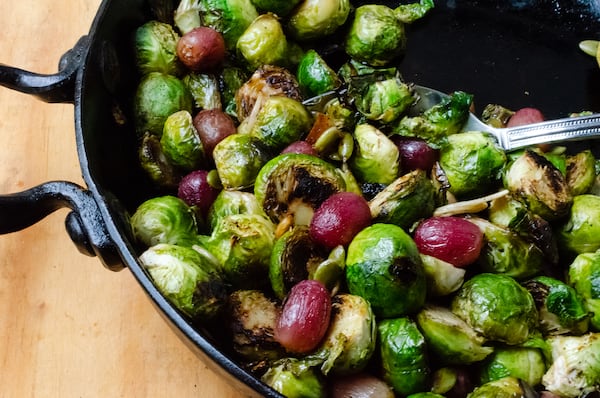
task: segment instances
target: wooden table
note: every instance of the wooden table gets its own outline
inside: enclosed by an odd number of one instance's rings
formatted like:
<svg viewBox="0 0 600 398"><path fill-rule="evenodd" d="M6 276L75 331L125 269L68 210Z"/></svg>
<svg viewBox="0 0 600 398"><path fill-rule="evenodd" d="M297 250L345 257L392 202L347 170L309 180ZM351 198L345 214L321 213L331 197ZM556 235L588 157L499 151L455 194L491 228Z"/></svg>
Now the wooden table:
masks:
<svg viewBox="0 0 600 398"><path fill-rule="evenodd" d="M236 397L240 395L192 354L161 318L127 269L117 273L106 270L97 258L89 258L79 253L65 231L64 220L69 211L62 209L22 232L0 236L0 397ZM50 180L66 180L83 184L76 154L73 105L43 103L35 98L0 87L0 194L20 191ZM40 73L55 73L61 55L73 46L80 37L88 32L101 0L0 0L0 62Z"/></svg>

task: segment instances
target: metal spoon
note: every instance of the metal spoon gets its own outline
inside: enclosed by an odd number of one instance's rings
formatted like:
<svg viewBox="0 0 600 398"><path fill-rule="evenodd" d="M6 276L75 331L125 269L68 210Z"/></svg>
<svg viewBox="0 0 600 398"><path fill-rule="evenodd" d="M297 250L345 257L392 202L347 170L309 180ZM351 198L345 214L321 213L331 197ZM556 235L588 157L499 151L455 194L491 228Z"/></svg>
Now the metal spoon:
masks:
<svg viewBox="0 0 600 398"><path fill-rule="evenodd" d="M478 131L487 132L495 136L500 146L507 151L538 144L562 141L576 141L600 137L600 114L594 114L587 116L572 117L546 121L527 125L505 128L495 128L484 123L476 117L473 113L469 113L469 117L462 130L467 131ZM414 89L420 98L413 107L413 112L421 112L437 104L450 96L437 90L417 85L413 85Z"/></svg>

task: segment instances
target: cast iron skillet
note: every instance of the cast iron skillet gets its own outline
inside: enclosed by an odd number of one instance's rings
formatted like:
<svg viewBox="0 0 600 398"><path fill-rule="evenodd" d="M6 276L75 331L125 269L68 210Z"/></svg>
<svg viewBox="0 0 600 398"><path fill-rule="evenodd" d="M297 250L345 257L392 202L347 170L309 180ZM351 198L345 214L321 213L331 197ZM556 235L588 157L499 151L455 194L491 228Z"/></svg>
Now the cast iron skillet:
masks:
<svg viewBox="0 0 600 398"><path fill-rule="evenodd" d="M130 233L126 217L145 199L157 194L152 189L137 164L130 106L137 78L129 45L132 32L151 16L146 0L105 0L101 5L90 30L61 60L58 74L42 75L0 65L0 84L37 97L46 102L74 103L77 150L86 187L63 181L48 182L25 191L0 196L0 233L9 233L28 227L59 208L66 207L72 210L66 218L66 229L79 250L86 255L97 256L108 269L117 271L127 267L134 275L160 313L192 350L215 371L232 382L245 395L275 397L280 396L239 366L227 353L226 344L213 337L209 331L192 324L172 307L156 289L137 260L137 249ZM479 112L486 103L499 103L514 109L526 106L537 106L550 118L565 116L569 112L586 110L600 112L600 71L595 61L578 50L577 43L584 39L600 39L600 3L596 1L572 0L502 0L490 1L437 0L435 11L408 29L408 50L400 65L405 80L446 91L461 90L473 93Z"/></svg>

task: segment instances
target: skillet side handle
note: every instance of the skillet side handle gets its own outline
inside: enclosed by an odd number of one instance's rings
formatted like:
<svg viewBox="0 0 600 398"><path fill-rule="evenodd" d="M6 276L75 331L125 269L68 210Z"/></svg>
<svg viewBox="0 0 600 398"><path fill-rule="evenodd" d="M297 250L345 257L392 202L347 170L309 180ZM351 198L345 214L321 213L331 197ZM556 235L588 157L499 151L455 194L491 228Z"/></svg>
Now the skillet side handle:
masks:
<svg viewBox="0 0 600 398"><path fill-rule="evenodd" d="M98 205L90 192L73 183L64 181L55 181L42 184L25 191L6 195L0 195L0 234L5 234L21 230L34 224L53 212L61 208L66 207L72 210L66 218L65 225L68 233L80 252L89 256L98 256L106 268L115 271L122 270L124 266L116 248L108 233Z"/></svg>
<svg viewBox="0 0 600 398"><path fill-rule="evenodd" d="M0 85L23 93L32 95L45 102L50 103L74 103L75 87L75 82L77 73L84 63L85 56L89 48L89 40L88 36L82 36L74 47L62 56L59 63L59 72L55 74L39 74L0 64Z"/></svg>

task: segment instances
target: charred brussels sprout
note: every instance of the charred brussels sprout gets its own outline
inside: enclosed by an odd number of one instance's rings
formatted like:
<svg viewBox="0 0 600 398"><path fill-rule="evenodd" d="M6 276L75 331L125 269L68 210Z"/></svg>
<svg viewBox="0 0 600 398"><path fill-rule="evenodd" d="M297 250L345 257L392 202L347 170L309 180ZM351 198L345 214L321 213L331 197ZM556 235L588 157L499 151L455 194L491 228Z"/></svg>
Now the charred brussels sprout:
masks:
<svg viewBox="0 0 600 398"><path fill-rule="evenodd" d="M163 295L181 311L193 319L202 320L213 318L218 314L225 303L226 297L226 288L219 274L218 266L213 263L211 258L205 257L192 248L168 244L158 244L146 250L139 258L143 266L150 274L154 283Z"/></svg>
<svg viewBox="0 0 600 398"><path fill-rule="evenodd" d="M306 95L310 97L322 94L328 91L333 90L339 87L341 83L340 79L335 72L314 49L309 49L302 57L299 62L296 75L300 86L304 91Z"/></svg>
<svg viewBox="0 0 600 398"><path fill-rule="evenodd" d="M182 68L178 58L176 49L179 36L169 24L161 22L155 20L151 20L142 25L136 30L134 41L136 63L138 68L142 74L147 74L151 72L158 72L171 75L177 75L181 72Z"/></svg>
<svg viewBox="0 0 600 398"><path fill-rule="evenodd" d="M230 215L239 214L252 214L267 217L262 208L252 193L241 191L234 191L222 190L215 199L208 212L208 222L211 228L211 230L214 229L220 220Z"/></svg>
<svg viewBox="0 0 600 398"><path fill-rule="evenodd" d="M237 133L228 136L218 143L213 150L213 157L219 177L224 188L229 190L250 188L254 184L256 177L263 166L267 162L268 154L266 149L257 138L246 134Z"/></svg>
<svg viewBox="0 0 600 398"><path fill-rule="evenodd" d="M596 171L595 167L596 163L596 159L590 150L585 150L566 158L566 177L569 188L572 195L575 196L588 193L594 184L596 176Z"/></svg>
<svg viewBox="0 0 600 398"><path fill-rule="evenodd" d="M508 276L488 273L483 273L474 276L463 284L452 301L451 310L470 325L474 330L490 340L502 342L512 345L524 343L533 333L538 325L538 315L534 300L528 291L512 278Z"/></svg>
<svg viewBox="0 0 600 398"><path fill-rule="evenodd" d="M160 243L186 245L194 242L197 234L197 227L195 215L193 209L180 199L174 196L167 195L148 199L139 206L131 217L131 225L133 233L137 240L147 247L153 246Z"/></svg>
<svg viewBox="0 0 600 398"><path fill-rule="evenodd" d="M156 187L170 189L172 190L177 189L179 182L183 176L180 170L175 167L167 157L163 151L159 136L147 132L144 133L138 149L138 158L141 167Z"/></svg>
<svg viewBox="0 0 600 398"><path fill-rule="evenodd" d="M503 378L486 383L478 387L472 392L467 395L467 398L486 398L490 397L499 398L533 398L537 397L537 393L529 385L515 377L508 376Z"/></svg>
<svg viewBox="0 0 600 398"><path fill-rule="evenodd" d="M566 216L573 201L564 175L550 162L544 157L531 150L526 150L519 157L508 165L504 177L505 187L514 195L525 203L531 211L550 221Z"/></svg>
<svg viewBox="0 0 600 398"><path fill-rule="evenodd" d="M204 159L204 150L197 131L194 126L191 114L187 111L178 111L168 117L164 124L163 131L160 142L163 152L172 164L186 171L191 171L199 168Z"/></svg>
<svg viewBox="0 0 600 398"><path fill-rule="evenodd" d="M587 194L574 197L568 217L562 224L558 226L557 237L559 245L565 252L573 254L590 253L594 252L600 248L600 196Z"/></svg>
<svg viewBox="0 0 600 398"><path fill-rule="evenodd" d="M568 272L568 282L583 299L586 310L590 312L590 324L595 331L600 331L600 251L592 253L583 253L577 256L574 261L570 264Z"/></svg>
<svg viewBox="0 0 600 398"><path fill-rule="evenodd" d="M349 165L353 173L360 182L373 183L391 184L398 176L400 167L399 154L398 148L388 137L375 127L369 124L361 124L355 127L354 136L356 141L356 145L354 153L350 160Z"/></svg>
<svg viewBox="0 0 600 398"><path fill-rule="evenodd" d="M305 361L292 358L284 358L274 363L261 378L264 383L285 396L291 398L321 398L326 396L325 388L318 373L311 364Z"/></svg>
<svg viewBox="0 0 600 398"><path fill-rule="evenodd" d="M420 309L424 303L426 294L426 282L424 270L417 247L411 237L398 226L380 223L371 225L358 233L348 247L346 263L346 279L349 292L366 298L371 304L374 312L378 317L389 318L414 313Z"/></svg>
<svg viewBox="0 0 600 398"><path fill-rule="evenodd" d="M200 0L200 18L204 25L210 27L223 34L227 48L231 50L235 48L238 39L246 29L258 16L258 12L250 0Z"/></svg>
<svg viewBox="0 0 600 398"><path fill-rule="evenodd" d="M570 334L579 335L587 331L589 320L589 314L584 305L584 301L572 287L561 281L547 276L539 276L528 281L524 285L535 300L539 315L540 323L540 329L542 333L551 335L560 334Z"/></svg>
<svg viewBox="0 0 600 398"><path fill-rule="evenodd" d="M174 76L158 72L151 72L143 77L138 86L135 94L134 105L136 131L140 137L147 132L159 136L162 134L163 126L169 115L181 110L186 110L192 113L192 97L188 90L181 80Z"/></svg>
<svg viewBox="0 0 600 398"><path fill-rule="evenodd" d="M583 397L588 393L597 392L600 384L600 333L591 333L581 336L556 336L549 339L552 349L552 364L543 377L542 381L546 389L562 397L570 398Z"/></svg>
<svg viewBox="0 0 600 398"><path fill-rule="evenodd" d="M288 17L288 21L287 28L293 38L299 41L307 41L329 35L333 33L346 22L351 8L350 0L302 0L299 4Z"/></svg>
<svg viewBox="0 0 600 398"><path fill-rule="evenodd" d="M506 161L506 156L504 152L488 134L477 132L467 132L450 135L447 140L447 144L441 147L439 162L450 184L449 191L458 197L469 197L486 192L500 181L502 171Z"/></svg>
<svg viewBox="0 0 600 398"><path fill-rule="evenodd" d="M421 391L428 390L430 371L427 361L427 348L425 340L415 323L408 318L401 318L381 320L378 324L378 335L383 373L383 378L394 388L395 392L404 396Z"/></svg>
<svg viewBox="0 0 600 398"><path fill-rule="evenodd" d="M543 376L546 371L545 360L540 350L536 348L520 347L497 347L491 355L487 358L482 367L480 377L481 384L511 376L524 381L530 386L538 386L541 382Z"/></svg>
<svg viewBox="0 0 600 398"><path fill-rule="evenodd" d="M255 183L254 192L259 203L272 220L277 223L288 217L293 220L291 224L300 225L309 225L310 221L315 210L320 206L323 201L334 193L341 192L346 188L344 180L333 165L317 157L309 155L288 153L273 158L261 169Z"/></svg>

